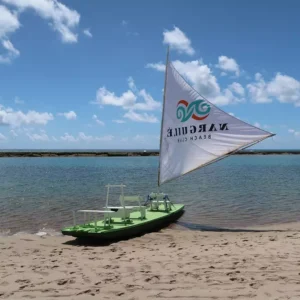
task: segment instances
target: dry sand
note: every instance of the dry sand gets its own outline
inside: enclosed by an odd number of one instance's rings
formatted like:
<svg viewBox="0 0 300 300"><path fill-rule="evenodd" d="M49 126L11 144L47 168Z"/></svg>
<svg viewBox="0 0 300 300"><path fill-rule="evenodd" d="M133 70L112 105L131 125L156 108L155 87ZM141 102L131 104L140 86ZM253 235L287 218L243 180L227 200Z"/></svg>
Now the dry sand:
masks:
<svg viewBox="0 0 300 300"><path fill-rule="evenodd" d="M300 299L300 231L294 225L282 226L277 225L269 231L211 232L167 229L129 240L101 246L89 245L79 245L73 242L74 238L25 235L0 238L0 299L55 299L59 297L70 299L214 299Z"/></svg>

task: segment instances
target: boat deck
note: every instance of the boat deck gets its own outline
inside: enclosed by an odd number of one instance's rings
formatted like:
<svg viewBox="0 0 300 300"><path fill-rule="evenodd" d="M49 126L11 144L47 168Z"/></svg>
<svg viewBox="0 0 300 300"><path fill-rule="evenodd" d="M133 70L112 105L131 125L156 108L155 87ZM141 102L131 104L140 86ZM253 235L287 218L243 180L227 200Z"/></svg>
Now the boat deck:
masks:
<svg viewBox="0 0 300 300"><path fill-rule="evenodd" d="M174 204L171 211L167 212L163 210L163 205L161 205L159 210L155 210L151 211L149 207L146 210L146 218L141 220L139 211L132 212L130 215L130 219L126 223L120 218L113 218L109 227L108 223L105 227L104 224L104 219L96 221L96 227L95 225L95 221L91 221L87 223L74 226L70 226L63 229L62 233L66 235L72 235L80 233L81 234L89 234L87 235L105 233L131 229L129 228L139 227L142 225L146 225L159 220L164 219L173 215L184 209L184 205L180 204Z"/></svg>

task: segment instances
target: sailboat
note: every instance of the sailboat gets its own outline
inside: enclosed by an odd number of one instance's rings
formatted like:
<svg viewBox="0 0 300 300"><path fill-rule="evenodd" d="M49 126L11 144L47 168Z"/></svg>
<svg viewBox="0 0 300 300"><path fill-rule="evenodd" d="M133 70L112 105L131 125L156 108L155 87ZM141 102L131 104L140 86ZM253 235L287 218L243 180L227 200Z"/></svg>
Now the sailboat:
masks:
<svg viewBox="0 0 300 300"><path fill-rule="evenodd" d="M164 91L160 139L160 149L158 175L158 187L165 183L229 156L235 152L244 149L275 135L269 132L247 123L225 112L199 94L179 73L169 59L169 50L168 48L165 70ZM100 210L83 210L73 211L73 225L62 229L62 234L77 237L84 237L106 239L114 239L134 236L138 234L142 234L162 227L178 219L184 211L184 204L176 204L169 199L168 195L158 191L149 194L145 203L143 203L143 197L138 195L130 196L124 194L125 185L108 185L105 207ZM115 188L120 189L119 206L109 206L109 200L110 191ZM82 224L77 224L77 213L83 214L84 220ZM102 219L98 218L99 214L105 215Z"/></svg>

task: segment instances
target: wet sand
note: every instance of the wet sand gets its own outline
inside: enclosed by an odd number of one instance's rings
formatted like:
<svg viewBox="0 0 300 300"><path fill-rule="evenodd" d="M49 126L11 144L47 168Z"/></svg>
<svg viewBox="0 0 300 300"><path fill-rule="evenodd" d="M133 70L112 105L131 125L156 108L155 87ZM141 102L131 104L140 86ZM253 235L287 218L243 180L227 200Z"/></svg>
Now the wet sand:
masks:
<svg viewBox="0 0 300 300"><path fill-rule="evenodd" d="M107 245L93 245L79 244L72 237L52 236L20 235L0 238L0 299L55 299L59 298L76 299L221 299L300 299L300 224L286 224L246 231L242 230L225 232L207 231L198 231L166 229L129 240L117 242Z"/></svg>

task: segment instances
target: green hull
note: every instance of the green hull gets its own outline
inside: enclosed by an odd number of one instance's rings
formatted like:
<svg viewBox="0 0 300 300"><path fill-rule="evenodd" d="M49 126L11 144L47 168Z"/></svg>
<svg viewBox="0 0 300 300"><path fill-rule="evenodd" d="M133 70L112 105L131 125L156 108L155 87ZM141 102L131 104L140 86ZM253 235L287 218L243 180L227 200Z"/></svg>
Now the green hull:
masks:
<svg viewBox="0 0 300 300"><path fill-rule="evenodd" d="M105 229L103 220L97 221L97 226L95 229L95 222L91 222L86 224L74 226L67 227L62 229L62 234L82 238L93 238L105 240L111 240L134 237L149 232L160 229L165 226L175 221L183 214L184 210L184 205L178 204L174 204L170 212L166 212L162 210L156 211L152 211L149 209L146 210L146 219L140 220L140 212L135 212L131 213L130 222L125 225L123 221L118 218L114 218L109 228L107 225Z"/></svg>

